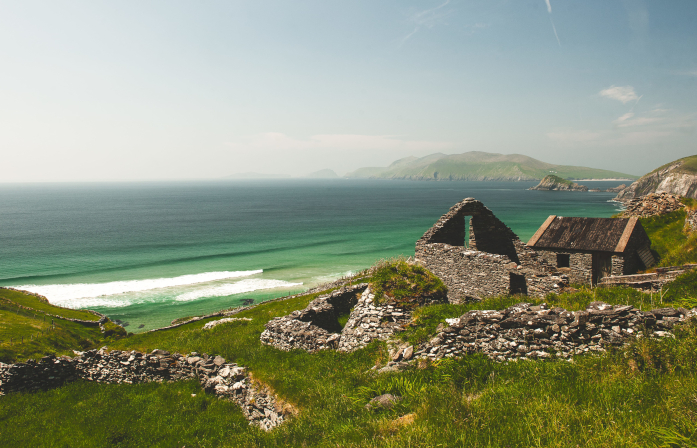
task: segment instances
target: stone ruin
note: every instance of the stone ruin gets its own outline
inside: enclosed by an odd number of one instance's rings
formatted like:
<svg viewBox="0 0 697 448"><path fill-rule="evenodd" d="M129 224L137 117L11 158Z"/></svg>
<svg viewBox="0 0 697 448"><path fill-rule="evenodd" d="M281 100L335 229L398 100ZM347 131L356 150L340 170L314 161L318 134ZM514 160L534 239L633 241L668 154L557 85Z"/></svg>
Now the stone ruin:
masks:
<svg viewBox="0 0 697 448"><path fill-rule="evenodd" d="M300 349L310 352L327 349L332 349L348 352L364 347L374 340L386 340L411 320L413 306L446 301L440 297L422 297L416 302L400 306L393 300L386 299L383 303L377 303L368 283L363 283L351 286L345 286L329 294L316 298L303 310L296 311L286 316L275 318L267 323L265 331L260 336L261 342L285 351ZM348 320L342 329L338 317L348 315Z"/></svg>
<svg viewBox="0 0 697 448"><path fill-rule="evenodd" d="M415 260L441 279L448 287L448 298L451 303L459 303L467 301L477 301L486 296L509 294L524 294L540 297L558 290L569 282L568 272L560 271L539 253L527 247L516 234L479 201L473 198L467 198L451 207L416 243ZM469 232L466 231L465 217L469 217ZM470 241L466 247L466 235Z"/></svg>
<svg viewBox="0 0 697 448"><path fill-rule="evenodd" d="M662 193L650 193L644 196L624 201L625 209L620 216L627 217L650 217L665 214L685 208L685 206L681 201L681 196L664 192Z"/></svg>
<svg viewBox="0 0 697 448"><path fill-rule="evenodd" d="M221 398L231 400L238 404L249 422L265 430L269 430L284 422L289 410L282 406L271 391L252 382L245 368L234 363L228 363L220 356L192 353L187 356L159 350L146 354L134 351L107 351L105 347L97 351L76 352L76 357L45 356L38 361L30 360L24 363L10 364L0 363L0 395L14 392L44 390L59 387L66 383L80 379L111 384L173 381L197 378L206 392L214 394Z"/></svg>
<svg viewBox="0 0 697 448"><path fill-rule="evenodd" d="M696 316L697 308L690 310L682 308L662 308L644 312L631 306L613 305L593 301L585 311L570 312L562 308L549 309L546 305L532 306L527 303L521 303L500 311L490 310L470 311L458 318L447 320L449 327L441 328L436 336L414 353L414 357L436 359L447 357L460 357L472 353L481 353L497 361L522 359L567 358L580 354L606 351L609 347L622 345L636 337L670 337L674 326Z"/></svg>

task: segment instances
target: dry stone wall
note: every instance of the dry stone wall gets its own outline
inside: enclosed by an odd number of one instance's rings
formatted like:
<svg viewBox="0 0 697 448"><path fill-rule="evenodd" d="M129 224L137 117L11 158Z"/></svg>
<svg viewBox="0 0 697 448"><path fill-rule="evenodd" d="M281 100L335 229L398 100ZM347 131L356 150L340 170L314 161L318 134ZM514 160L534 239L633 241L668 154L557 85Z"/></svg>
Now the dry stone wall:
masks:
<svg viewBox="0 0 697 448"><path fill-rule="evenodd" d="M338 350L343 351L352 351L364 347L373 340L386 340L411 320L411 311L391 305L380 306L375 303L375 296L368 287L362 294L341 333L338 343Z"/></svg>
<svg viewBox="0 0 697 448"><path fill-rule="evenodd" d="M279 405L278 401L268 388L256 386L251 380L245 368L234 363L228 363L220 356L192 353L186 356L161 350L155 350L149 354L132 351L115 351L108 352L104 349L78 352L76 357L63 357L47 356L38 361L30 360L25 363L9 364L0 363L0 396L8 393L51 389L78 379L113 384L173 381L197 378L205 390L222 398L229 399L237 403L250 423L256 425L265 430L270 430L283 422L287 415L287 411Z"/></svg>
<svg viewBox="0 0 697 448"><path fill-rule="evenodd" d="M630 306L610 305L600 302L593 302L586 310L573 312L560 308L549 308L545 305L533 306L527 303L521 303L501 311L491 310L470 311L458 318L448 320L449 326L443 329L430 341L415 352L414 357L437 359L445 357L460 357L466 354L481 353L497 361L524 359L540 359L553 357L569 358L575 355L591 352L601 352L612 346L619 346L636 337L663 337L671 335L670 330L677 324L697 315L697 308L690 310L682 308L662 308L644 312Z"/></svg>

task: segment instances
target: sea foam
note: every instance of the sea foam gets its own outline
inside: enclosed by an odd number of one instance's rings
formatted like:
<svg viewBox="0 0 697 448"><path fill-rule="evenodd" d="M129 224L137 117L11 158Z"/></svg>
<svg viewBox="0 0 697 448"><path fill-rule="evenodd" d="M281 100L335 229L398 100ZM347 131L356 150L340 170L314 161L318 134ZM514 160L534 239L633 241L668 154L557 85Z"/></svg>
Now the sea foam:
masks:
<svg viewBox="0 0 697 448"><path fill-rule="evenodd" d="M134 302L127 299L111 300L104 297L126 293L146 291L163 288L178 287L228 279L249 276L262 273L264 270L250 270L248 271L225 271L186 275L175 277L138 280L120 281L101 283L55 284L43 285L24 285L12 286L18 289L25 290L46 296L52 304L67 306L76 306L76 299L85 299L89 298L97 300L79 301L79 307L94 306L126 306Z"/></svg>
<svg viewBox="0 0 697 448"><path fill-rule="evenodd" d="M215 297L226 296L266 289L283 288L288 288L302 285L302 283L293 283L279 280L267 279L247 279L232 283L225 284L208 288L203 288L179 295L174 299L178 301L186 301L195 300L208 297Z"/></svg>

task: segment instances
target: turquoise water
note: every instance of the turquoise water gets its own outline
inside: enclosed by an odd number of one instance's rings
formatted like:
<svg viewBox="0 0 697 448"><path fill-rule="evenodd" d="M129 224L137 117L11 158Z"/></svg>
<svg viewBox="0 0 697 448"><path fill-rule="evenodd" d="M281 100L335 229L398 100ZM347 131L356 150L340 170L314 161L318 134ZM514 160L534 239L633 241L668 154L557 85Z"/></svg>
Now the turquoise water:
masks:
<svg viewBox="0 0 697 448"><path fill-rule="evenodd" d="M466 197L477 197L526 242L549 215L609 217L618 211L610 193L549 192L527 191L533 182L435 182L344 180L268 180L258 181L118 184L0 185L0 285L20 287L46 295L52 303L77 308L91 308L128 323L127 330L136 332L165 325L177 317L206 313L241 304L245 299L257 302L296 292L371 265L376 259L414 253L414 243L450 206ZM620 182L593 182L588 185L607 188Z"/></svg>

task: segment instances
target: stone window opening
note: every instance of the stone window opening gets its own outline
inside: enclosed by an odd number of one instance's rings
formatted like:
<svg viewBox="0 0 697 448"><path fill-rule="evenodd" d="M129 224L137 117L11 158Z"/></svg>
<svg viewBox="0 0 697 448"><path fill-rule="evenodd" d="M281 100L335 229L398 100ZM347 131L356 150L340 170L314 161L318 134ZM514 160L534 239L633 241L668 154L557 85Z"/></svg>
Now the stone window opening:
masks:
<svg viewBox="0 0 697 448"><path fill-rule="evenodd" d="M570 254L558 253L556 255L556 260L557 268L570 268Z"/></svg>

